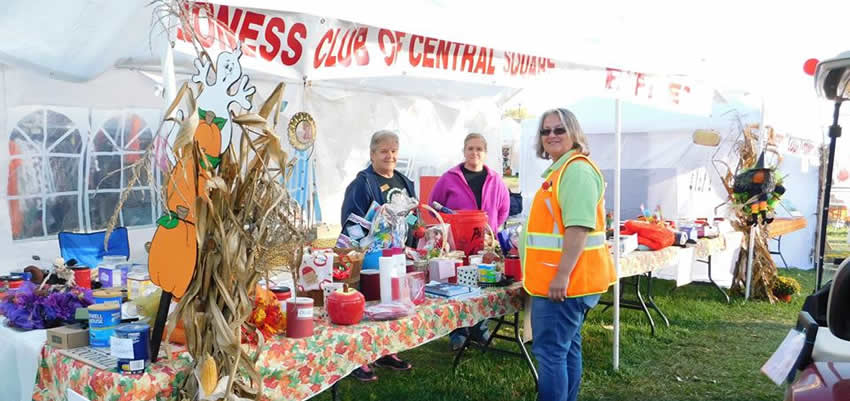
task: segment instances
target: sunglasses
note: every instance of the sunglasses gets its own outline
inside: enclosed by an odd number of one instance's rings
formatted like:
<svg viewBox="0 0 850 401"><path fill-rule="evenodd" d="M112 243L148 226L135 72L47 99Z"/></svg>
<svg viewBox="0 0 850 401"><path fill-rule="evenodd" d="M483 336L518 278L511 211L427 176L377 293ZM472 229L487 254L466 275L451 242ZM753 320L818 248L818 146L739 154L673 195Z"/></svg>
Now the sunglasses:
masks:
<svg viewBox="0 0 850 401"><path fill-rule="evenodd" d="M542 136L547 136L551 133L555 133L554 134L559 136L563 135L567 132L566 128L562 127L557 127L559 128L549 129L542 129L539 131L539 135Z"/></svg>

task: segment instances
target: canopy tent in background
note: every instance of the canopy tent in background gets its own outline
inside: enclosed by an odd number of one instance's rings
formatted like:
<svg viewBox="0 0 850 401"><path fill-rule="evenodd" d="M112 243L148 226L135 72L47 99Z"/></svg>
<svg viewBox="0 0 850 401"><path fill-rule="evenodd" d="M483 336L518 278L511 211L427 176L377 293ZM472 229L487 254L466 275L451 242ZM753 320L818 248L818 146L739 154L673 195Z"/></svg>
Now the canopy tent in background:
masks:
<svg viewBox="0 0 850 401"><path fill-rule="evenodd" d="M725 174L726 168L720 163L711 163L713 159L725 161L734 169L737 158L731 153L740 132L740 124L758 124L761 111L730 97L716 96L710 114L700 116L666 111L643 105L623 103L623 147L621 188L623 195L621 201L622 219L629 219L640 215L640 205L653 210L659 205L667 219L724 216L728 210L724 205L715 211L728 198L717 170ZM806 229L789 234L784 239L782 249L784 257L790 265L802 268L812 268L812 252L816 225L817 199L811 195L817 193L818 165L811 164L816 156L816 152L808 154L785 154L780 169L785 175L788 191L783 198L809 220ZM615 101L607 98L589 97L567 105L568 109L574 112L587 135L592 157L599 165L609 184L606 194L606 206L613 208L613 171L616 161L614 149L614 125L610 116L613 112ZM550 162L538 159L532 150L536 140L538 120L525 120L523 124L522 148L524 149L520 174L521 187L524 194L533 194L542 182L540 176ZM712 129L721 134L722 142L718 147L695 145L692 141L693 132L702 129ZM777 215L789 217L789 212L780 206ZM527 195L524 199L526 209L531 199Z"/></svg>

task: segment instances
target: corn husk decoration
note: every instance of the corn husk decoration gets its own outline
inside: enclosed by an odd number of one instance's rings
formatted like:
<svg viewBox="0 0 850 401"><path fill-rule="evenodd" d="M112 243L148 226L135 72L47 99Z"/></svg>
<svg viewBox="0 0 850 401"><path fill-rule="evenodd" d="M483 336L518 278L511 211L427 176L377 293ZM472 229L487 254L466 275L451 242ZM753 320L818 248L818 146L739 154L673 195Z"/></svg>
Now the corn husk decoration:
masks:
<svg viewBox="0 0 850 401"><path fill-rule="evenodd" d="M262 377L255 367L259 354L242 346L242 331L259 332L250 318L254 306L255 290L259 280L278 270L300 265L302 246L310 232L299 207L286 191L285 183L290 174L289 159L275 131L284 90L281 82L255 113L230 114L233 130L231 145L222 153L217 167L196 169L203 179L170 176L171 179L197 180L199 193L194 202L197 259L191 279L167 322L165 338L169 338L179 319L185 330L187 350L194 360L194 380L186 380L180 390L183 399L228 400L259 399L263 384ZM194 100L205 88L184 84L165 116L165 120L158 130L158 137L170 129L177 134L172 146L177 154L167 157L169 172L176 163L203 161L206 155L193 136L199 123ZM121 207L135 181L146 174L149 182L154 183L158 162L155 149L151 148L137 164L130 166L132 178L121 197L109 229L116 225ZM175 4L163 1L154 3L161 13L177 17L185 35L192 38L200 57L210 58L199 46L192 25L188 24L187 11L180 0ZM165 203L166 196L160 192L160 202ZM165 181L161 192L169 187Z"/></svg>
<svg viewBox="0 0 850 401"><path fill-rule="evenodd" d="M736 201L736 176L750 167L757 165L760 155L757 151L758 138L757 133L758 126L741 126L743 138L735 148L738 158L738 164L734 171L728 168L726 174L722 177L724 186L732 200L732 210L734 214L730 219L734 228L744 234L741 251L736 264L732 287L733 291L742 292L745 287L750 229L752 225L752 209L745 206L752 202L746 198L742 202ZM765 299L772 303L776 301L776 297L772 293L772 284L777 273L776 265L771 256L768 246L769 235L765 224L759 224L751 231L755 234L752 270L751 294L754 299ZM742 187L739 181L737 187ZM767 151L772 151L770 146Z"/></svg>

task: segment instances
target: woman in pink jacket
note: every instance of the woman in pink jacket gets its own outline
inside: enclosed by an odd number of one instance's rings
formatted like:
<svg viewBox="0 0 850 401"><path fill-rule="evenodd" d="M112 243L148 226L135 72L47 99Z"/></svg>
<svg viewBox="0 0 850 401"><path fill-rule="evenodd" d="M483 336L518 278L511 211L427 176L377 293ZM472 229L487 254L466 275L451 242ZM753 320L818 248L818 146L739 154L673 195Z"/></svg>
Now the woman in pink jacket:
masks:
<svg viewBox="0 0 850 401"><path fill-rule="evenodd" d="M452 210L481 210L487 213L490 226L495 234L506 220L508 216L510 204L509 192L500 175L483 164L487 151L487 143L483 135L476 133L471 133L465 137L463 150L464 162L450 169L439 178L430 195L428 203L431 204L435 201ZM450 334L452 349L458 349L465 343L467 334L471 334L473 340L484 341L489 337L489 329L486 319L472 328L471 333L464 329L456 330Z"/></svg>
<svg viewBox="0 0 850 401"><path fill-rule="evenodd" d="M481 210L487 213L490 226L497 233L500 227L507 219L510 205L509 192L498 172L492 170L484 165L487 151L487 143L483 135L476 133L471 133L464 139L464 162L450 169L439 178L430 195L429 204L435 201L452 210Z"/></svg>

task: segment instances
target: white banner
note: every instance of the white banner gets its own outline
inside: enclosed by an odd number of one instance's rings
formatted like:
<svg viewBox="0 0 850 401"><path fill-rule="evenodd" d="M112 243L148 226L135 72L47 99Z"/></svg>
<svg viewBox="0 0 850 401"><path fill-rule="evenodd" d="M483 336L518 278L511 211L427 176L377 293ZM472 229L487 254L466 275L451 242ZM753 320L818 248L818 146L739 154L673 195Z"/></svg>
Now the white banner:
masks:
<svg viewBox="0 0 850 401"><path fill-rule="evenodd" d="M581 66L563 61L476 45L454 42L431 37L303 14L245 9L206 3L193 3L189 11L191 28L197 33L202 46L215 58L218 52L235 47L238 40L243 45L242 66L296 81L406 76L468 82L507 87L525 88L535 84L550 84L556 77L555 71L591 73L597 83L588 94L618 97L628 101L656 106L660 108L695 114L709 114L714 91L690 79L590 66ZM182 31L177 32L177 50L193 55L195 50Z"/></svg>
<svg viewBox="0 0 850 401"><path fill-rule="evenodd" d="M194 3L190 12L190 24L198 35L201 45L209 51L213 57L222 50L234 48L238 40L242 43L243 51L242 63L245 67L297 80L306 79L315 80L405 75L511 86L517 86L520 80L543 75L560 66L554 60L518 53L502 51L487 47L442 40L424 36L302 14L268 11L249 10L213 4ZM179 28L177 50L194 55L194 50L183 31Z"/></svg>

